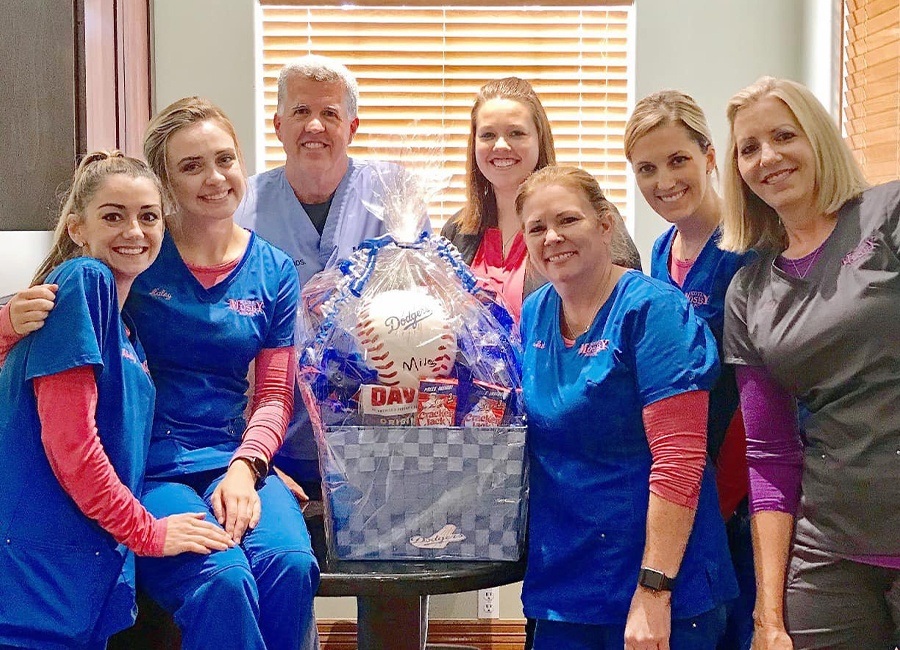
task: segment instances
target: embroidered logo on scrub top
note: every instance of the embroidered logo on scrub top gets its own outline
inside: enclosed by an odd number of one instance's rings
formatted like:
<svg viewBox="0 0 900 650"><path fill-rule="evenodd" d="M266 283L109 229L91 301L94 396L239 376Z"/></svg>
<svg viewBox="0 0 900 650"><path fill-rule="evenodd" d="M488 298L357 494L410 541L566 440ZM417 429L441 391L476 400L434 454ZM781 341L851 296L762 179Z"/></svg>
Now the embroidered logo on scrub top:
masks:
<svg viewBox="0 0 900 650"><path fill-rule="evenodd" d="M301 259L294 259L293 262L296 269L296 267L305 266L306 264L305 260Z"/></svg>
<svg viewBox="0 0 900 650"><path fill-rule="evenodd" d="M580 346L578 353L580 356L591 357L597 356L599 352L608 350L610 340L606 339L601 339L596 341L585 343Z"/></svg>
<svg viewBox="0 0 900 650"><path fill-rule="evenodd" d="M168 301L172 299L172 295L163 288L155 288L148 294L152 297L160 298L164 300Z"/></svg>
<svg viewBox="0 0 900 650"><path fill-rule="evenodd" d="M540 340L538 340L533 343L533 347L537 349L545 349L546 345L544 341Z"/></svg>
<svg viewBox="0 0 900 650"><path fill-rule="evenodd" d="M126 348L121 348L121 354L122 358L126 359L140 365L143 370L149 375L149 367L146 361L140 362L137 358L132 351Z"/></svg>
<svg viewBox="0 0 900 650"><path fill-rule="evenodd" d="M697 291L690 291L686 293L685 292L685 296L690 303L695 306L700 306L709 304L709 296L703 292Z"/></svg>
<svg viewBox="0 0 900 650"><path fill-rule="evenodd" d="M842 265L850 265L862 259L874 251L877 243L874 237L870 236L862 241L851 251L842 258Z"/></svg>
<svg viewBox="0 0 900 650"><path fill-rule="evenodd" d="M240 315L245 316L253 316L261 314L264 312L264 301L260 300L238 299L228 299L228 308Z"/></svg>

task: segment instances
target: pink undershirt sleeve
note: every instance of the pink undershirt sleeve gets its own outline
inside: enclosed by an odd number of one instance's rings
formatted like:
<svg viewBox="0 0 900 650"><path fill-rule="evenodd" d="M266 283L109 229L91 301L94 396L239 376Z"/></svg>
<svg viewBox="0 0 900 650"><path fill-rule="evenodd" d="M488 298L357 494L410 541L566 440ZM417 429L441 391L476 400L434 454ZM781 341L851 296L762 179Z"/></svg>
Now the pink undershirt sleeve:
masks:
<svg viewBox="0 0 900 650"><path fill-rule="evenodd" d="M139 555L159 557L163 555L167 524L165 519L155 519L124 484L119 480L97 434L95 417L98 395L92 366L80 366L52 375L36 378L33 382L41 428L41 439L52 469L59 482L85 516L94 520L115 539Z"/></svg>
<svg viewBox="0 0 900 650"><path fill-rule="evenodd" d="M775 511L795 514L799 503L803 461L803 445L801 440L794 399L775 382L763 367L751 366L736 366L736 375L746 432L750 487L750 512Z"/></svg>
<svg viewBox="0 0 900 650"><path fill-rule="evenodd" d="M706 461L707 417L709 395L708 391L691 391L672 396L646 406L642 414L653 461L650 476L650 490L658 496L677 505L693 509L697 508L702 477Z"/></svg>
<svg viewBox="0 0 900 650"><path fill-rule="evenodd" d="M260 350L255 361L255 386L252 400L251 415L241 444L232 458L251 456L264 459L268 464L283 442L285 433L293 412L294 400L294 385L296 370L296 352L293 346Z"/></svg>

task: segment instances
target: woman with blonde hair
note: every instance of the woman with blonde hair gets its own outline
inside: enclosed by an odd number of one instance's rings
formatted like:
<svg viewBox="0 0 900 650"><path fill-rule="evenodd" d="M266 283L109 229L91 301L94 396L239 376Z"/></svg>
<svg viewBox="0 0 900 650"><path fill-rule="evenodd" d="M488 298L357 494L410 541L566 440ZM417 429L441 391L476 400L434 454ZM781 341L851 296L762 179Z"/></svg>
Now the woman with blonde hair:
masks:
<svg viewBox="0 0 900 650"><path fill-rule="evenodd" d="M653 210L672 225L653 245L650 276L680 289L713 332L721 356L725 296L727 288L736 271L747 262L749 255L723 251L717 246L721 236L722 202L711 179L716 167L716 154L705 114L693 98L678 90L662 90L638 101L626 125L624 148L642 195ZM755 598L755 587L747 501L748 485L745 437L733 369L725 367L710 394L708 419L707 450L715 466L720 510L727 524L729 546L740 587L740 596L730 607L727 630L719 646L724 650L749 650L753 632L752 611Z"/></svg>
<svg viewBox="0 0 900 650"><path fill-rule="evenodd" d="M518 320L523 298L547 281L527 262L527 253L514 203L517 188L533 172L557 162L550 122L540 99L529 82L518 77L506 77L487 82L479 90L472 108L466 160L466 202L464 207L446 223L440 233L458 248L464 260L480 278L485 279L487 286L503 296L514 317ZM615 234L624 258L618 261L629 267L640 269L640 258L619 216Z"/></svg>
<svg viewBox="0 0 900 650"><path fill-rule="evenodd" d="M132 554L160 557L188 553L204 555L233 545L223 530L195 512L156 518L135 498L142 485L155 393L131 316L122 308L137 277L157 258L164 232L159 180L143 162L112 151L86 155L77 168L56 227L52 249L36 273L34 283L53 282L56 307L37 332L11 349L0 376L0 473L5 481L0 497L0 526L5 541L0 552L0 646L39 648L103 648L110 635L132 624L135 599Z"/></svg>
<svg viewBox="0 0 900 650"><path fill-rule="evenodd" d="M900 540L897 504L900 500L900 328L900 182L870 188L829 114L808 89L793 81L765 77L734 95L727 107L731 138L725 175L726 216L722 246L739 253L755 247L760 259L738 272L728 291L725 330L725 361L735 365L747 432L753 539L758 584L754 649L891 649L900 641Z"/></svg>
<svg viewBox="0 0 900 650"><path fill-rule="evenodd" d="M713 650L725 629L726 604L737 592L706 450L708 394L719 371L715 340L679 290L615 263L613 209L592 176L577 168L551 166L534 173L519 189L516 200L531 263L550 281L524 301L521 325L523 337L523 394L527 410L530 494L527 567L522 596L526 615L537 620L534 643L536 650L572 649Z"/></svg>
<svg viewBox="0 0 900 650"><path fill-rule="evenodd" d="M184 647L299 648L311 632L311 603L318 585L318 568L299 505L281 479L269 470L272 457L281 444L292 412L295 357L293 342L299 283L292 261L286 254L234 223L233 216L247 188L242 159L233 124L217 106L202 98L188 97L166 107L150 121L144 143L145 158L160 176L171 207L171 235L164 240L159 260L138 283L131 308L142 321L156 324L145 337L149 363L159 391L143 501L152 512L177 512L202 508L229 533L238 546L197 562L142 561L138 563L138 584L173 616L182 629ZM247 373L255 363L255 382L247 420Z"/></svg>

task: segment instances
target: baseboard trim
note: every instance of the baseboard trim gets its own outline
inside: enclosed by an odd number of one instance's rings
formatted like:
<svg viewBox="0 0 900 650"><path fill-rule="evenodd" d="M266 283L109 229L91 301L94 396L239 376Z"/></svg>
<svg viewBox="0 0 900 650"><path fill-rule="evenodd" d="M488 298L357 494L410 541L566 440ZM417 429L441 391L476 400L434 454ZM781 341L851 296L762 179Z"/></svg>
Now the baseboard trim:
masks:
<svg viewBox="0 0 900 650"><path fill-rule="evenodd" d="M428 641L432 643L459 644L471 645L482 650L522 650L525 638L524 620L518 619L440 619L429 621L428 634ZM317 623L322 650L355 650L357 646L356 641L356 624L353 620L333 619L319 619Z"/></svg>

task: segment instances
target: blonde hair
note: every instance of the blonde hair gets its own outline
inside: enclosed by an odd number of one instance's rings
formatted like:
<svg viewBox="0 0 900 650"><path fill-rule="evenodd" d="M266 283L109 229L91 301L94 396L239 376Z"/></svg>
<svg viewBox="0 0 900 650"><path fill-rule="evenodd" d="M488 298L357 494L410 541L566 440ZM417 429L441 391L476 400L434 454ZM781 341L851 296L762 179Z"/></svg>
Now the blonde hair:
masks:
<svg viewBox="0 0 900 650"><path fill-rule="evenodd" d="M162 110L152 118L147 128L143 145L144 155L151 168L161 180L163 190L164 212L170 217L177 209L177 202L175 198L167 165L167 154L168 142L172 135L187 126L206 121L214 121L232 138L241 168L244 169L244 161L233 123L220 108L208 100L197 96L192 96L177 100Z"/></svg>
<svg viewBox="0 0 900 650"><path fill-rule="evenodd" d="M720 248L737 252L744 252L751 248L781 251L787 246L787 234L776 211L756 195L744 181L739 172L737 144L734 137L734 123L739 111L770 95L781 100L791 112L809 141L814 155L816 208L822 215L835 213L848 201L858 196L867 186L863 173L849 148L842 138L837 125L827 111L808 88L794 81L765 76L735 94L728 103L726 114L730 128L728 160L723 176L723 191L725 211Z"/></svg>
<svg viewBox="0 0 900 650"><path fill-rule="evenodd" d="M682 126L686 131L689 137L697 143L702 153L706 154L712 144L712 135L704 112L692 97L678 90L662 90L645 97L637 103L626 125L624 137L624 150L627 161L631 162L633 149L638 140L657 128L674 124Z"/></svg>
<svg viewBox="0 0 900 650"><path fill-rule="evenodd" d="M633 254L626 242L626 232L623 219L614 204L606 198L596 179L583 169L576 167L551 165L535 171L518 188L515 203L516 211L521 220L523 207L526 201L545 187L552 185L558 185L580 193L586 198L594 210L595 216L599 222L605 217L609 219L612 229L612 235L610 249L610 260L630 268L640 268L639 258L635 267Z"/></svg>
<svg viewBox="0 0 900 650"><path fill-rule="evenodd" d="M70 188L63 197L59 217L54 232L51 250L38 268L33 278L31 286L42 284L53 270L65 261L82 256L81 248L77 246L68 233L69 217L73 214L82 224L85 217L85 209L109 176L120 174L133 178L148 178L162 195L162 187L158 178L142 160L126 156L118 150L92 152L84 156L75 170Z"/></svg>
<svg viewBox="0 0 900 650"><path fill-rule="evenodd" d="M476 133L476 117L478 112L487 101L494 99L505 99L515 101L527 107L531 114L538 137L538 159L535 171L556 163L555 148L550 123L545 110L538 96L529 82L516 76L489 81L480 88L472 108L470 130L467 147L466 168L466 203L459 222L459 232L463 234L476 234L496 224L497 216L496 199L492 185L479 169L475 157Z"/></svg>

